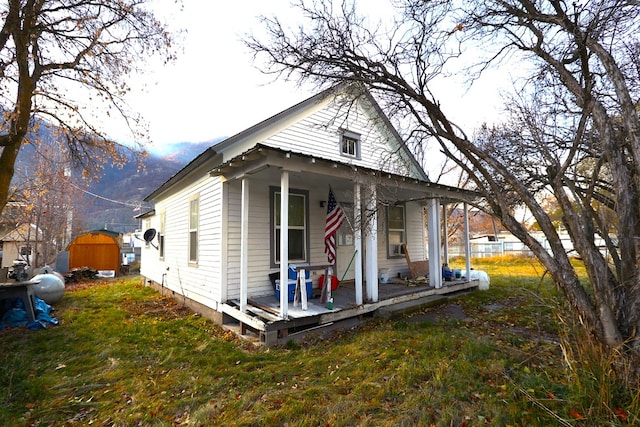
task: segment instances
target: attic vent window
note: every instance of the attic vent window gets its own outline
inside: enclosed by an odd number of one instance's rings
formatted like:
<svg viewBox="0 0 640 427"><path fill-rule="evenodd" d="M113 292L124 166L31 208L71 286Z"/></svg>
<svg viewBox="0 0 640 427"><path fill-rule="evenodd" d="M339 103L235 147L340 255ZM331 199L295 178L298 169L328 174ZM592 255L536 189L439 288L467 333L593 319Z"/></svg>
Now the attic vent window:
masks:
<svg viewBox="0 0 640 427"><path fill-rule="evenodd" d="M341 148L341 155L347 157L356 158L360 159L360 135L350 132L344 132L341 136L340 146Z"/></svg>

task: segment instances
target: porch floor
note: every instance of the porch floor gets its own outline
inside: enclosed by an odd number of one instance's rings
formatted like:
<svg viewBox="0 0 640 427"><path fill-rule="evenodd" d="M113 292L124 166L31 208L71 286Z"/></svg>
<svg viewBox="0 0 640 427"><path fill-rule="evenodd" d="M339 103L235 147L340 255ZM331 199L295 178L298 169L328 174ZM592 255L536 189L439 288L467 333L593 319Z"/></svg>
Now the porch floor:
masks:
<svg viewBox="0 0 640 427"><path fill-rule="evenodd" d="M301 305L294 306L293 302L288 303L288 319L281 319L279 301L275 295L248 298L247 303L247 313L239 313L239 301L235 300L228 302L226 313L240 322L241 335L245 335L248 326L248 330L259 336L261 341L268 346L277 344L286 339L288 335L319 327L374 312L380 308L393 306L395 304L405 304L418 301L430 296L440 296L478 288L478 280L463 280L443 282L443 286L437 289L424 283L392 279L391 283L378 283L378 302L367 302L365 290L363 289L364 304L360 306L355 305L355 287L353 282L342 282L339 286L331 295L334 300L333 309L328 309L326 303L320 303L319 289L315 289L312 297L308 298L308 310L302 310ZM251 321L247 321L249 316Z"/></svg>
<svg viewBox="0 0 640 427"><path fill-rule="evenodd" d="M328 309L326 303L320 303L320 289L314 288L313 296L308 299L308 310L302 310L300 302L296 307L293 302L289 302L288 309L288 316L294 318L299 318L331 313L356 307L355 300L355 284L352 280L341 283L336 290L331 292L331 296L334 301L333 309ZM435 292L435 288L430 286L425 282L421 284L409 284L403 280L393 279L391 283L378 283L378 301L389 300L398 297L431 291ZM274 295L269 296L256 297L248 299L248 303L264 309L273 313L279 315L280 311L280 302ZM459 281L455 282L445 282L444 286L439 290L443 291L452 285L463 283L467 281ZM367 305L366 292L363 288L363 297Z"/></svg>

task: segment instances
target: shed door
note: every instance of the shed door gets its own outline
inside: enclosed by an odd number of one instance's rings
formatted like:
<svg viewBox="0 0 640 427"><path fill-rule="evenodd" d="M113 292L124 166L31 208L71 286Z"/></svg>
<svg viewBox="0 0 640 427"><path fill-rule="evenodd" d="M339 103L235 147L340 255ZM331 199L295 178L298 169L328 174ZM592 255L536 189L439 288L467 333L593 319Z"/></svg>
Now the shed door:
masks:
<svg viewBox="0 0 640 427"><path fill-rule="evenodd" d="M89 267L98 270L114 270L118 275L120 261L119 250L118 246L114 245L100 244L75 244L70 251L70 269L76 268Z"/></svg>

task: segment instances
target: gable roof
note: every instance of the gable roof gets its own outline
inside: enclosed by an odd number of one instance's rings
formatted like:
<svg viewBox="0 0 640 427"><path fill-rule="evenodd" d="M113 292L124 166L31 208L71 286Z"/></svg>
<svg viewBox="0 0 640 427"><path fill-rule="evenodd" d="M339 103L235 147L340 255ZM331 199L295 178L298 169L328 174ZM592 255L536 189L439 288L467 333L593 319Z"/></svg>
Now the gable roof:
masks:
<svg viewBox="0 0 640 427"><path fill-rule="evenodd" d="M120 237L121 237L122 233L110 230L104 229L93 229L95 230L91 230L77 234L74 238L74 239L81 236L90 235L103 234L116 239Z"/></svg>
<svg viewBox="0 0 640 427"><path fill-rule="evenodd" d="M75 236L68 245L68 249L80 244L93 243L114 245L120 247L121 243L122 235L121 233L104 229L100 229L96 230L93 230L81 233Z"/></svg>
<svg viewBox="0 0 640 427"><path fill-rule="evenodd" d="M150 201L185 178L193 171L206 164L224 151L243 141L247 138L268 128L327 99L349 91L364 96L393 138L404 156L409 161L411 169L422 181L429 182L428 176L418 162L415 157L372 95L364 86L345 83L341 83L320 92L266 119L210 147L193 160L145 198L144 201Z"/></svg>
<svg viewBox="0 0 640 427"><path fill-rule="evenodd" d="M0 238L0 242L24 242L28 239L33 241L43 239L43 234L42 230L37 228L34 224L26 223L22 223L9 232L5 235Z"/></svg>

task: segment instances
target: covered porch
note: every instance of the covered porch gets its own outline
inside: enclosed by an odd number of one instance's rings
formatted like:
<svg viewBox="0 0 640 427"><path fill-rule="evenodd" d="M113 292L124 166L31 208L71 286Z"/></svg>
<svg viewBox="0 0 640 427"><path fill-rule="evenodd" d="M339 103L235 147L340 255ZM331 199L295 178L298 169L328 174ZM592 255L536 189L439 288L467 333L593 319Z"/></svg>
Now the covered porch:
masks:
<svg viewBox="0 0 640 427"><path fill-rule="evenodd" d="M355 282L342 283L332 292L333 308L328 308L326 303L322 303L320 295L316 292L308 301L307 307L304 311L300 304L290 303L287 320L280 317L280 303L274 296L266 296L251 298L247 302L245 311L240 311L240 300L229 301L222 306L224 315L223 326L237 326L241 335L253 337L268 347L284 343L295 335L317 331L345 320L375 314L378 310L402 304L411 303L419 304L445 296L478 289L478 280L469 280L462 278L461 280L446 282L442 287L436 288L425 284L416 284L400 279L393 279L391 283L378 283L378 301L355 305Z"/></svg>
<svg viewBox="0 0 640 427"><path fill-rule="evenodd" d="M444 282L441 265L447 262L447 243L442 241L441 234L446 235L446 218L442 210L449 202L461 203L464 207L465 246L469 255L467 204L477 197L475 193L414 178L265 146L259 145L212 170L211 175L220 178L230 206L238 207L229 218L229 229L240 238L228 247L225 267L228 272L221 305L224 323L239 322L242 332L254 331L266 345L271 345L299 328L319 327L337 321L370 313L382 307L435 295L447 294L477 287L477 282L469 280L471 270L469 256L457 282ZM333 296L333 307L328 306L326 300L302 296L300 304L288 301L288 288L276 298L266 288L268 274L279 273L279 277L288 278L290 264L326 265L326 256L318 244L324 234L326 205L328 188L336 193L340 203L348 204L345 227L351 229L348 240L350 260L338 258L332 274L340 279L340 287ZM408 268L403 252L408 245L413 259L422 260L429 265L421 286L408 286L404 281L396 280L397 275L406 277ZM303 226L291 229L289 215L290 194L299 194L302 188L309 212ZM307 238L294 243L296 248L303 248L307 259L291 259L290 237L302 230L307 233ZM402 205L403 220L399 231L392 229L388 220L390 208ZM391 269L392 283L380 283L381 269ZM269 235L257 226L270 216L272 220ZM269 249L265 240L258 241L257 235L270 237ZM256 209L270 206L263 217ZM298 189L298 193L291 193L292 188ZM256 244L265 248L258 251Z"/></svg>

